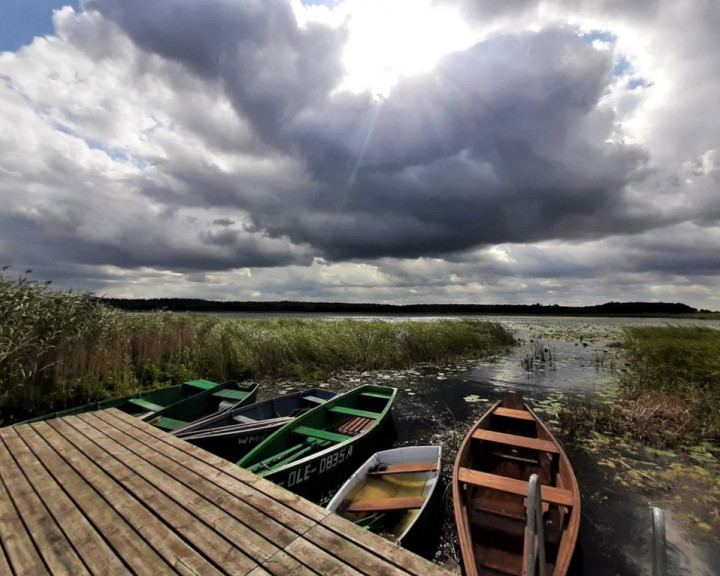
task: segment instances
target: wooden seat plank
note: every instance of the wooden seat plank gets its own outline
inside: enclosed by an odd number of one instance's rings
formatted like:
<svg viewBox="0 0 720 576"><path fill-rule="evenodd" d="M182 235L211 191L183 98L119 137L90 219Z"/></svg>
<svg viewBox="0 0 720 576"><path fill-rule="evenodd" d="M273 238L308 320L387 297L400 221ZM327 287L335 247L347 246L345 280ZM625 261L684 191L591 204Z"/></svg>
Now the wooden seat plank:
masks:
<svg viewBox="0 0 720 576"><path fill-rule="evenodd" d="M331 406L326 409L330 412L348 415L361 417L375 420L380 417L380 413L357 409L344 406Z"/></svg>
<svg viewBox="0 0 720 576"><path fill-rule="evenodd" d="M326 440L336 443L340 443L350 438L350 436L329 431L313 428L306 426L297 426L293 431L298 434L319 439Z"/></svg>
<svg viewBox="0 0 720 576"><path fill-rule="evenodd" d="M392 511L415 509L422 507L426 499L425 497L396 497L392 498L368 498L348 501L341 504L343 510L349 512L369 512Z"/></svg>
<svg viewBox="0 0 720 576"><path fill-rule="evenodd" d="M321 405L319 404L323 404L327 401L325 399L321 398L311 395L301 396L302 399L311 403Z"/></svg>
<svg viewBox="0 0 720 576"><path fill-rule="evenodd" d="M501 407L499 406L494 410L493 414L499 416L529 421L533 421L536 419L527 411Z"/></svg>
<svg viewBox="0 0 720 576"><path fill-rule="evenodd" d="M130 398L128 402L145 410L152 412L156 412L164 409L166 407L148 401L142 398Z"/></svg>
<svg viewBox="0 0 720 576"><path fill-rule="evenodd" d="M557 446L553 441L504 433L483 429L478 429L471 435L474 439L492 442L516 447L542 451L552 453L560 453Z"/></svg>
<svg viewBox="0 0 720 576"><path fill-rule="evenodd" d="M401 464L389 465L385 468L380 470L371 470L367 472L368 476L376 476L390 474L415 473L438 471L437 461L429 461L427 462L413 462Z"/></svg>
<svg viewBox="0 0 720 576"><path fill-rule="evenodd" d="M528 482L521 480L496 475L461 467L458 471L458 477L459 481L474 485L511 493L524 496L527 496L528 490ZM575 497L572 491L550 486L541 485L541 499L544 501L570 507L575 504Z"/></svg>
<svg viewBox="0 0 720 576"><path fill-rule="evenodd" d="M206 390L214 388L219 385L218 383L202 379L197 380L189 381L183 383L184 385L193 387L198 388L202 390Z"/></svg>

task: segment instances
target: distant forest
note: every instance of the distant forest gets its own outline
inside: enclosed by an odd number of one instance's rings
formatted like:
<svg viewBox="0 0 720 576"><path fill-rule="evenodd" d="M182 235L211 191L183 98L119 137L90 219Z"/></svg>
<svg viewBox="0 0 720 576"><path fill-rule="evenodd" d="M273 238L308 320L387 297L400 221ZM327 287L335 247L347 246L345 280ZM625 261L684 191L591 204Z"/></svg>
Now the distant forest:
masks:
<svg viewBox="0 0 720 576"><path fill-rule="evenodd" d="M132 299L98 298L101 302L110 306L130 311L156 311L161 310L191 312L294 313L341 314L425 315L483 315L487 314L510 315L597 316L655 316L693 314L706 311L697 309L681 303L611 302L600 305L577 307L535 304L527 305L491 304L421 304L399 305L364 303L316 302L279 301L272 302L236 301L217 301L198 299L172 298L148 299Z"/></svg>

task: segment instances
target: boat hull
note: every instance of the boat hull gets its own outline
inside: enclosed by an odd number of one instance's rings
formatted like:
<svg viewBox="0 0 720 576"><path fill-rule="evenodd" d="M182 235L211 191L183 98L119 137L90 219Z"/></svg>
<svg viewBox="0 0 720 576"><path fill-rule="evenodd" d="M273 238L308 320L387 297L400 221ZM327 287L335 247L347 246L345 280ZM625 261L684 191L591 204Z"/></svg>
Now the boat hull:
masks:
<svg viewBox="0 0 720 576"><path fill-rule="evenodd" d="M382 444L388 440L391 433L391 410L397 389L390 387L366 385L340 395L296 418L271 435L239 461L239 465L292 491L303 495L320 492L332 483L330 478L343 473L376 450L377 444Z"/></svg>
<svg viewBox="0 0 720 576"><path fill-rule="evenodd" d="M173 434L193 444L230 461L236 462L271 434L287 423L293 418L335 397L337 393L321 388L311 388L305 390L230 409L223 413L210 416L177 429Z"/></svg>
<svg viewBox="0 0 720 576"><path fill-rule="evenodd" d="M438 446L408 446L377 452L362 464L342 486L325 508L359 525L377 533L403 547L425 557L433 557L439 539L441 522L439 518L441 510L439 504L441 500L440 477L442 448Z"/></svg>
<svg viewBox="0 0 720 576"><path fill-rule="evenodd" d="M467 434L457 454L453 474L453 502L464 569L466 576L495 574L498 569L510 574L523 574L529 563L526 557L527 541L525 533L527 484L531 474L537 474L540 480L543 504L543 522L546 544L546 574L556 576L565 576L568 572L578 537L580 517L580 495L576 479L569 461L561 446L520 395L507 393L502 400L490 408Z"/></svg>

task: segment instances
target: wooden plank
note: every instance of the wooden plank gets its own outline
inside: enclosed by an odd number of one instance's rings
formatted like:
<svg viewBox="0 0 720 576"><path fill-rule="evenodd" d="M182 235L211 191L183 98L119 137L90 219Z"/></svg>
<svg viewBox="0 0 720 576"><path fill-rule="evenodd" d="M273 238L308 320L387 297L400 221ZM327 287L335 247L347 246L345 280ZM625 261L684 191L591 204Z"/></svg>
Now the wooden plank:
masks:
<svg viewBox="0 0 720 576"><path fill-rule="evenodd" d="M49 570L54 574L85 574L90 573L102 575L125 568L123 562L116 556L54 480L42 464L29 449L13 428L2 435L5 445L14 456L15 462L9 463L9 455L0 458L0 467L7 473L17 462L17 472L22 473L29 489L34 491L24 499L26 509L18 508L27 527L48 531L48 538L33 536Z"/></svg>
<svg viewBox="0 0 720 576"><path fill-rule="evenodd" d="M12 574L12 570L8 560L3 549L2 542L0 538L0 574L4 574L8 575ZM0 489L0 497L2 497L2 493L4 489Z"/></svg>
<svg viewBox="0 0 720 576"><path fill-rule="evenodd" d="M371 470L367 472L367 476L377 476L391 474L416 473L437 471L438 469L436 461L429 461L427 462L412 462L400 464L390 465L383 469L379 470Z"/></svg>
<svg viewBox="0 0 720 576"><path fill-rule="evenodd" d="M39 576L49 574L42 559L31 538L14 504L5 482L5 471L0 468L0 550L4 550L3 556L7 555L6 563L12 566L13 570L8 570L6 574L28 574L32 576Z"/></svg>
<svg viewBox="0 0 720 576"><path fill-rule="evenodd" d="M373 412L338 405L334 405L326 409L330 412L372 419L374 420L381 416L381 413Z"/></svg>
<svg viewBox="0 0 720 576"><path fill-rule="evenodd" d="M285 548L285 552L293 556L303 564L313 567L313 570L324 576L363 576L356 568L364 568L363 564L349 564L345 562L340 558L320 547L310 541L303 538L299 538Z"/></svg>
<svg viewBox="0 0 720 576"><path fill-rule="evenodd" d="M305 538L323 549L332 550L338 557L351 566L355 566L366 574L371 575L396 576L449 576L448 572L437 565L419 556L407 552L392 542L363 529L333 513L305 534Z"/></svg>
<svg viewBox="0 0 720 576"><path fill-rule="evenodd" d="M497 407L492 414L499 416L530 421L534 421L536 419L528 411L524 410L519 410L508 408L501 407Z"/></svg>
<svg viewBox="0 0 720 576"><path fill-rule="evenodd" d="M151 412L155 412L164 409L165 407L148 401L141 398L132 398L127 401L134 405L144 409Z"/></svg>
<svg viewBox="0 0 720 576"><path fill-rule="evenodd" d="M242 501L231 492L207 481L204 476L188 469L182 463L168 457L151 446L147 446L120 430L114 428L103 431L108 437L99 437L90 430L82 430L85 434L92 438L106 451L130 466L147 481L152 483L174 500L178 507L183 507L198 519L190 528L195 533L204 528L201 522L221 533L226 540L239 547L256 561L262 562L279 551L278 546L284 546L298 536L268 516ZM84 425L89 427L103 421L89 415L78 423L72 422L79 428ZM226 554L221 547L227 544L219 541L213 554L224 558Z"/></svg>
<svg viewBox="0 0 720 576"><path fill-rule="evenodd" d="M537 438L533 438L511 434L502 433L484 429L478 429L473 432L472 437L474 439L498 443L520 448L524 448L552 453L559 453L559 449L554 442Z"/></svg>
<svg viewBox="0 0 720 576"><path fill-rule="evenodd" d="M458 481L524 496L527 496L528 490L528 482L516 479L496 475L461 467L458 471ZM576 498L572 491L554 487L543 485L541 487L541 498L543 501L571 507L575 504Z"/></svg>
<svg viewBox="0 0 720 576"><path fill-rule="evenodd" d="M102 535L135 574L151 576L168 569L168 565L149 543L153 541L160 550L172 543L173 533L161 526L156 518L126 492L74 446L59 434L46 421L17 429L18 433L35 454L45 465L75 504ZM68 419L49 421L58 424Z"/></svg>
<svg viewBox="0 0 720 576"><path fill-rule="evenodd" d="M393 498L361 499L348 501L347 505L341 504L342 510L350 512L372 512L405 510L421 508L425 502L426 498L422 497L395 497Z"/></svg>
<svg viewBox="0 0 720 576"><path fill-rule="evenodd" d="M96 420L90 413L57 424L55 428L76 445L82 443L83 452L100 467L107 476L118 482L122 489L144 504L148 511L156 516L156 522L163 522L172 533L178 547L164 550L166 560L173 565L180 557L198 573L245 573L255 566L256 562L208 525L208 517L197 516L203 512L203 505L209 502L186 488L179 482L134 454L125 444L132 445L132 438L111 439L102 432L84 423L86 418ZM212 505L210 525L215 521L222 523L223 515L221 510ZM242 534L238 530L231 536L241 538ZM186 499L184 507L176 502Z"/></svg>
<svg viewBox="0 0 720 576"><path fill-rule="evenodd" d="M119 429L133 435L137 440L153 446L161 453L202 476L207 481L217 485L296 532L301 534L310 528L315 522L325 518L330 512L268 481L216 456L161 431L138 422L117 410L95 413L96 418L110 422Z"/></svg>
<svg viewBox="0 0 720 576"><path fill-rule="evenodd" d="M350 436L339 434L325 430L318 429L305 426L297 426L292 431L298 434L329 441L331 442L340 443L350 438Z"/></svg>

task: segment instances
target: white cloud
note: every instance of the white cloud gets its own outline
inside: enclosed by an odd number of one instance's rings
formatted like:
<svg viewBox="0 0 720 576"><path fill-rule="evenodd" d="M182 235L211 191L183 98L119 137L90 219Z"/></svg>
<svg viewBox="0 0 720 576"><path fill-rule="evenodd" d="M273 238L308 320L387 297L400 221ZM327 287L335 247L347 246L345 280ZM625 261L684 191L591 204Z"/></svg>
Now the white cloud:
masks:
<svg viewBox="0 0 720 576"><path fill-rule="evenodd" d="M508 2L349 0L330 7L278 2L216 0L201 7L177 0L88 0L78 13L67 7L54 14L56 35L39 39L15 53L0 53L0 262L30 268L59 284L130 296L176 295L228 299L293 299L412 302L449 301L595 303L607 300L668 299L720 310L717 296L720 199L718 195L720 146L719 3L540 1Z"/></svg>

